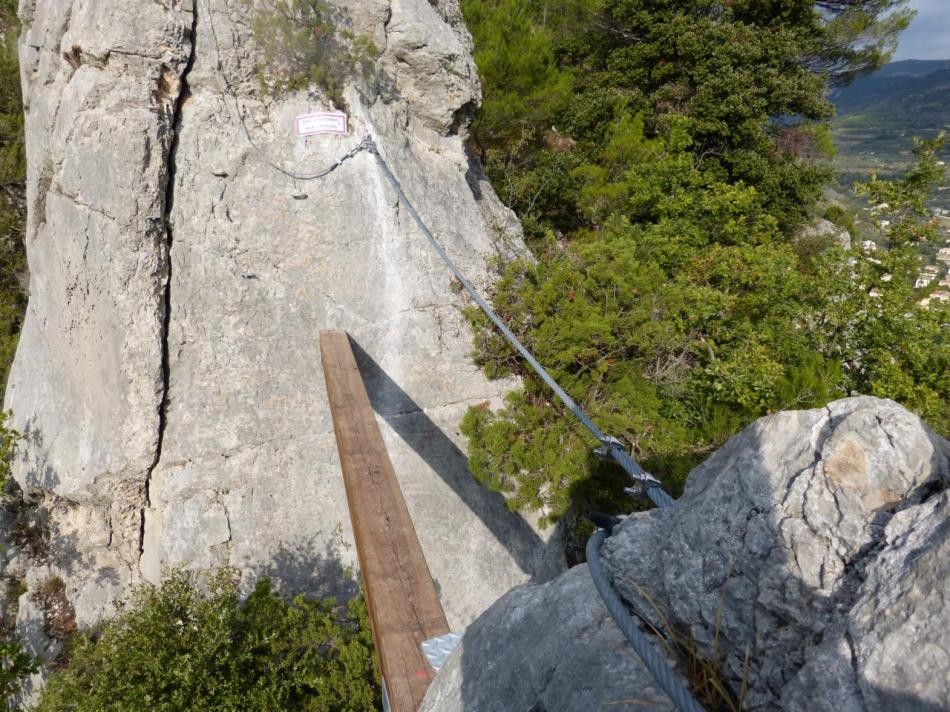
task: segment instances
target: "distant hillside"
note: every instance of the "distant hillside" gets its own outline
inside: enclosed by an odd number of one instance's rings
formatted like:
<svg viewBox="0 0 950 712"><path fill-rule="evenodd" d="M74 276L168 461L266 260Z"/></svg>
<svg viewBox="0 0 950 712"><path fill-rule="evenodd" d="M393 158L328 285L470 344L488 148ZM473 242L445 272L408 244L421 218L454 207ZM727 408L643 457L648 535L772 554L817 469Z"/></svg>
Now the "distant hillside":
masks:
<svg viewBox="0 0 950 712"><path fill-rule="evenodd" d="M874 74L860 78L851 85L829 95L839 112L833 126L833 137L837 152L836 162L844 188L855 180L863 180L872 172L884 177L901 173L912 164L912 137L931 137L942 129L950 130L950 60L906 60L889 64ZM934 195L934 207L950 208L950 190ZM945 151L950 162L950 146Z"/></svg>
<svg viewBox="0 0 950 712"><path fill-rule="evenodd" d="M930 131L950 126L950 60L925 61L919 60L907 60L890 64L872 75L860 78L851 85L835 92L830 97L837 107L839 116L838 125L843 128L885 128L916 131Z"/></svg>

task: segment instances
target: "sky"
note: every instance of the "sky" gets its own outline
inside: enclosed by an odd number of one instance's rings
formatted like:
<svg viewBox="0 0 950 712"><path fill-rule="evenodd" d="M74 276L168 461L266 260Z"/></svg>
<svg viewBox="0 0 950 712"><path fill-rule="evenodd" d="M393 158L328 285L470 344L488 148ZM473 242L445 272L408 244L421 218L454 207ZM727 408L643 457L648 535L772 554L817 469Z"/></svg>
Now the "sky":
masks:
<svg viewBox="0 0 950 712"><path fill-rule="evenodd" d="M908 28L900 37L898 48L894 56L894 60L913 59L950 59L950 0L911 0L909 5L917 10L917 15Z"/></svg>

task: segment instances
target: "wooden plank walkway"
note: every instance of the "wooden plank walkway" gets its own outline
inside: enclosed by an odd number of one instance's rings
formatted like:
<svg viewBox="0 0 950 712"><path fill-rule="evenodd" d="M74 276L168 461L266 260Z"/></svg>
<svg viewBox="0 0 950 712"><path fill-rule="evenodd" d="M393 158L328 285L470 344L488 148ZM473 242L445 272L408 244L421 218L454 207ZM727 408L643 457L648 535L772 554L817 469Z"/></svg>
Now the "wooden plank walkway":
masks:
<svg viewBox="0 0 950 712"><path fill-rule="evenodd" d="M322 361L350 513L376 648L387 689L392 712L416 712L434 675L420 647L423 640L449 633L447 622L353 354L347 333L337 331L321 331L320 338Z"/></svg>

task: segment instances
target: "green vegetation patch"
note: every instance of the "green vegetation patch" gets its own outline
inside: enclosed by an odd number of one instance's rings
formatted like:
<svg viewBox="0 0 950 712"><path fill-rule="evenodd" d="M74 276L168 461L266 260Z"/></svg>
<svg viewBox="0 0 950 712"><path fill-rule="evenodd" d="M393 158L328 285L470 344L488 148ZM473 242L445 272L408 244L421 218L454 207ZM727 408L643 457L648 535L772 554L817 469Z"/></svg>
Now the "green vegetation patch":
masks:
<svg viewBox="0 0 950 712"><path fill-rule="evenodd" d="M381 704L371 638L363 599L355 599L346 607L338 606L332 599L316 600L300 597L286 603L264 579L241 604L233 571L224 569L204 580L180 570L168 572L160 586L139 587L128 605L98 631L78 633L72 640L69 665L51 675L37 712L124 710L178 711L191 710L305 710L315 712L377 710Z"/></svg>
<svg viewBox="0 0 950 712"><path fill-rule="evenodd" d="M940 138L907 149L910 171L889 181L872 180L864 190L868 200L889 203L872 225L883 248L876 259L832 244L797 239L803 225L821 210L820 200L834 174L828 89L885 64L910 16L903 0L770 2L694 0L463 0L462 7L473 35L485 102L472 127L471 148L480 156L501 198L519 214L535 258L504 265L492 299L499 314L606 433L620 438L676 494L689 470L752 420L781 409L816 407L838 397L865 392L891 397L916 410L942 433L950 433L950 345L946 304L920 307L915 250L937 239L920 198L945 181ZM490 375L518 374L524 382L500 410L472 409L464 420L472 472L485 484L505 493L511 507L539 510L548 522L572 513L629 510L623 472L592 457L592 439L474 309L475 355ZM831 209L827 218L852 228L855 215Z"/></svg>
<svg viewBox="0 0 950 712"><path fill-rule="evenodd" d="M27 296L22 283L27 270L24 240L26 211L24 185L26 169L24 134L24 122L17 52L17 38L19 30L15 0L0 0L0 394L5 389L10 369L16 349L23 317L26 308Z"/></svg>
<svg viewBox="0 0 950 712"><path fill-rule="evenodd" d="M370 39L357 35L346 27L346 19L339 11L323 0L266 0L254 5L257 9L253 22L254 36L264 51L264 65L258 69L258 78L266 94L273 95L316 87L321 88L336 106L344 107L343 92L345 82L355 77L370 78L380 52Z"/></svg>

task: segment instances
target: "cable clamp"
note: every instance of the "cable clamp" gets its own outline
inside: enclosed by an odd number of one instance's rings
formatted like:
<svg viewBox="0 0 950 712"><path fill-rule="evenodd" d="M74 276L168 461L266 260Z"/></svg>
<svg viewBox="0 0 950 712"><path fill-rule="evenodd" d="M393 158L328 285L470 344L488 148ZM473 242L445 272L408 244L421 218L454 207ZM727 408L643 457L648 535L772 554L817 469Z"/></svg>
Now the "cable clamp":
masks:
<svg viewBox="0 0 950 712"><path fill-rule="evenodd" d="M358 149L368 151L374 154L378 154L378 150L374 140L371 135L367 134L362 139L359 145Z"/></svg>
<svg viewBox="0 0 950 712"><path fill-rule="evenodd" d="M610 461L614 459L611 453L614 448L619 448L623 449L623 445L620 440L612 436L605 436L599 441L602 443L602 447L594 449L594 453L600 457L604 461Z"/></svg>
<svg viewBox="0 0 950 712"><path fill-rule="evenodd" d="M628 473L632 478L648 486L652 485L661 486L660 481L650 474L638 467L620 440L612 436L605 435L601 440L603 447L593 450L603 461L614 461L621 465ZM625 461L640 470L639 472L631 471L630 467L625 466Z"/></svg>

